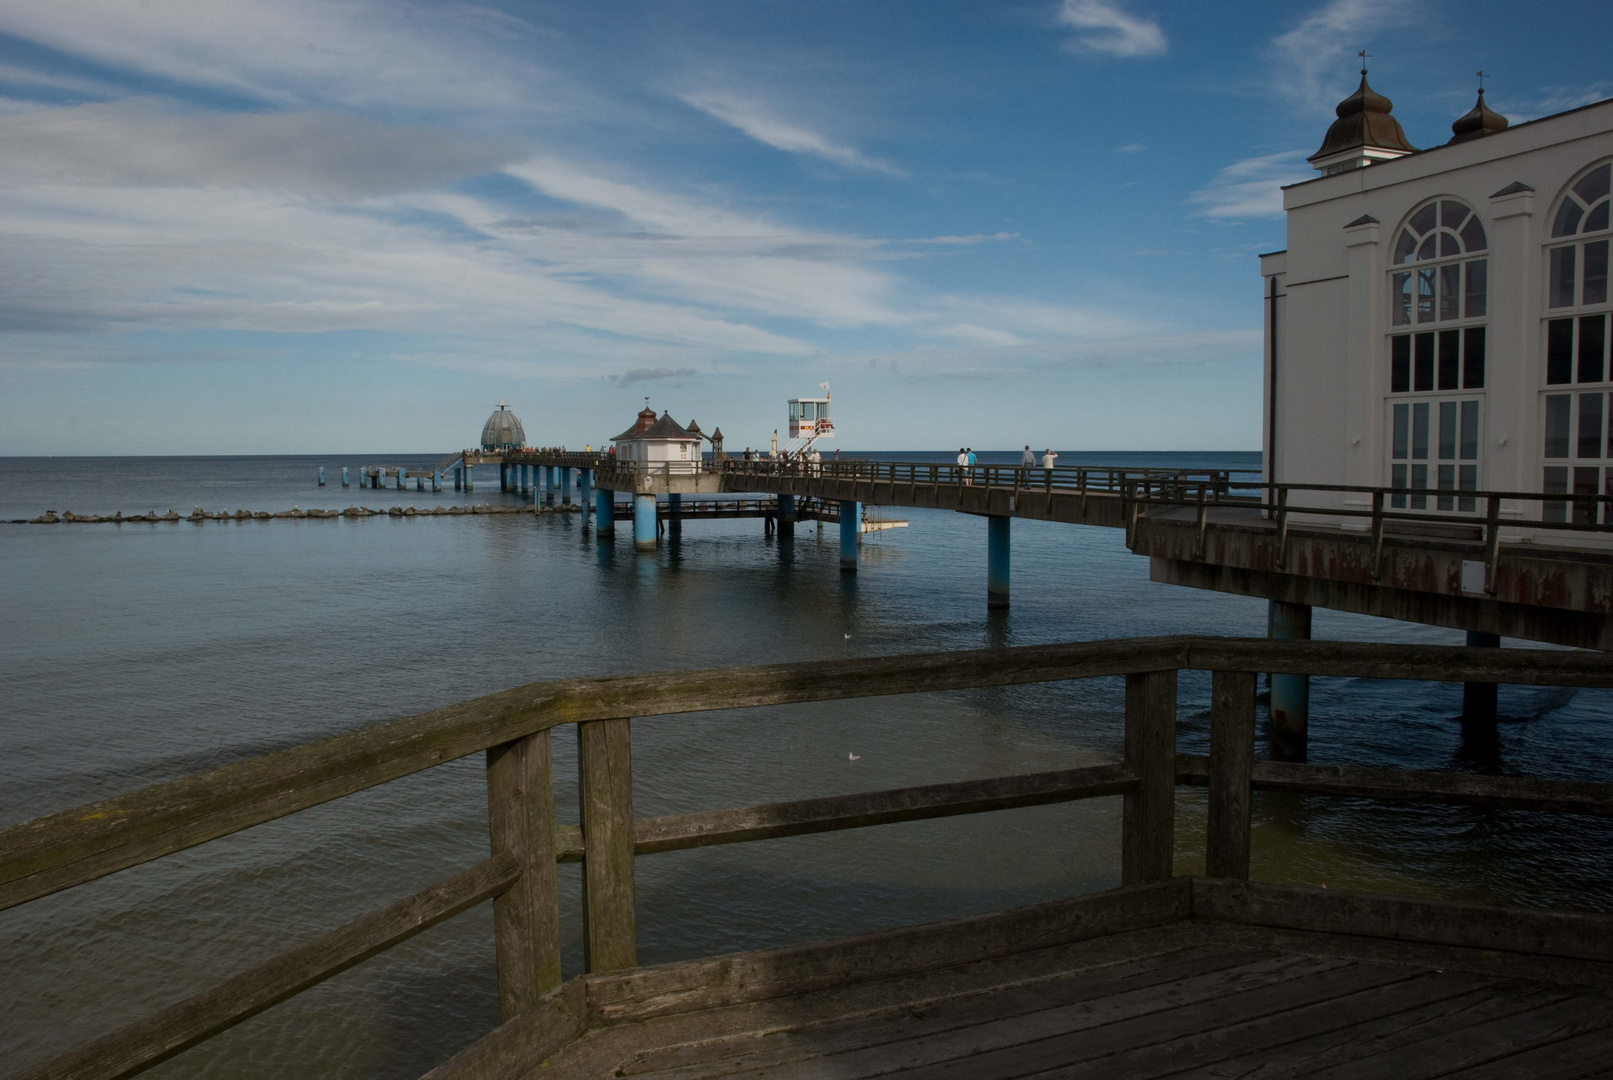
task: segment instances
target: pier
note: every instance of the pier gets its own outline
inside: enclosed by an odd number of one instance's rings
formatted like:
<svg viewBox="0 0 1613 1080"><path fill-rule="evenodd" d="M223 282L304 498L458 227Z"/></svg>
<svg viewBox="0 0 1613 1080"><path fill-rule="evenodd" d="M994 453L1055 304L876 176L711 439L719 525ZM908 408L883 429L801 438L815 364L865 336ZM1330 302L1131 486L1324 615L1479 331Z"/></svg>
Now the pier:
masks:
<svg viewBox="0 0 1613 1080"><path fill-rule="evenodd" d="M485 755L490 857L26 1074L27 1080L110 1080L133 1075L479 904L492 902L501 1023L426 1075L431 1080L717 1076L792 1077L901 1075L1151 1077L1177 1074L1425 1078L1603 1076L1613 1052L1613 916L1304 888L1250 880L1254 791L1402 803L1407 814L1428 803L1613 817L1613 784L1261 761L1254 755L1256 673L1613 687L1613 660L1592 653L1169 637L535 683L179 779L0 831L0 909L27 903L251 827L472 755ZM1101 797L1122 800L1119 886L1092 894L857 937L645 967L638 964L635 862L688 849ZM1108 677L1125 678L1122 758L1079 768L646 818L633 810L632 726L704 711ZM1177 677L1183 669L1213 673L1209 755L1177 752ZM581 861L585 971L569 975L561 969L557 864ZM1209 789L1203 875L1177 875L1176 795L1183 786ZM577 724L580 826L558 822L552 786L551 731Z"/></svg>

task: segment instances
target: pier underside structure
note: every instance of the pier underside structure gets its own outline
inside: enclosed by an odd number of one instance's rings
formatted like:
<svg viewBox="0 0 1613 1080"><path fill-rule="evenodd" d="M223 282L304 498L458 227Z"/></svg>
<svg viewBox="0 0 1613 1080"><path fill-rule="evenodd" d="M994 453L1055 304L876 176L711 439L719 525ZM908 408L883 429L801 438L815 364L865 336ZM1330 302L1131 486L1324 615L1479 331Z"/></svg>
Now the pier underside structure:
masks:
<svg viewBox="0 0 1613 1080"><path fill-rule="evenodd" d="M1613 660L1597 653L1170 637L536 683L224 767L0 830L0 911L473 753L485 755L491 856L429 887L21 1075L30 1080L129 1077L478 904L492 901L501 1024L426 1075L433 1080L515 1080L530 1077L1027 1077L1296 1076L1605 1078L1613 1055L1613 916L1300 888L1250 880L1254 790L1305 792L1313 796L1613 816L1613 784L1256 760L1256 673L1613 687ZM638 965L635 860L689 849L1092 798L1122 799L1119 888L979 916L852 938L647 967ZM1125 679L1121 759L1069 769L654 817L634 813L631 720L727 709L1119 676ZM1211 671L1210 755L1177 753L1177 680L1181 669ZM585 972L562 972L558 862L581 861ZM1208 787L1202 875L1177 876L1177 787ZM573 723L577 729L579 826L561 824L555 809L551 731Z"/></svg>

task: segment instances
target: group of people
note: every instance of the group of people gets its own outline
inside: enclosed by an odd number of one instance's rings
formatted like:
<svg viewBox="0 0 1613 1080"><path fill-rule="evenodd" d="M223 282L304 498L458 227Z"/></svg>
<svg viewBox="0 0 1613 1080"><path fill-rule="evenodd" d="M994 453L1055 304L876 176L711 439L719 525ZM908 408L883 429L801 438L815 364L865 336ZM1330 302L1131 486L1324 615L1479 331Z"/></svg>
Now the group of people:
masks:
<svg viewBox="0 0 1613 1080"><path fill-rule="evenodd" d="M958 475L964 485L972 487L977 459L976 453L969 446L959 449L957 459ZM1021 468L1036 468L1038 463L1037 456L1027 443L1024 448L1021 461ZM1052 469L1058 456L1049 448L1043 451L1041 457L1041 468Z"/></svg>

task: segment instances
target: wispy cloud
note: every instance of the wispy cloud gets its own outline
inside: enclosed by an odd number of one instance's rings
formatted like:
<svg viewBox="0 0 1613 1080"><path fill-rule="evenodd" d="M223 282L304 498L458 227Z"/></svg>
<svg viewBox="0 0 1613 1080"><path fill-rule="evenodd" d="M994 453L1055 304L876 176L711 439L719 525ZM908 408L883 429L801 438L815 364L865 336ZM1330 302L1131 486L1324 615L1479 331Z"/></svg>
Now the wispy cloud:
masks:
<svg viewBox="0 0 1613 1080"><path fill-rule="evenodd" d="M1270 43L1274 62L1273 73L1279 98L1310 112L1328 111L1354 87L1352 55L1366 43L1366 38L1409 22L1416 7L1393 0L1328 0Z"/></svg>
<svg viewBox="0 0 1613 1080"><path fill-rule="evenodd" d="M785 121L756 100L739 94L707 92L681 95L681 99L693 107L767 145L784 152L805 155L832 162L847 168L899 176L907 175L895 165L865 155L856 149L798 124Z"/></svg>
<svg viewBox="0 0 1613 1080"><path fill-rule="evenodd" d="M1303 166L1306 150L1289 150L1243 159L1220 170L1207 186L1191 193L1187 201L1195 207L1194 216L1224 221L1283 216L1281 187L1307 179L1313 175Z"/></svg>
<svg viewBox="0 0 1613 1080"><path fill-rule="evenodd" d="M1129 154L1143 152L1146 148L1145 143L1135 142L1123 145L1115 148L1114 153Z"/></svg>
<svg viewBox="0 0 1613 1080"><path fill-rule="evenodd" d="M1508 113L1510 120L1515 123L1533 119L1577 108L1613 97L1613 81L1600 81L1577 87L1563 86L1544 87L1535 97L1522 101L1516 109Z"/></svg>
<svg viewBox="0 0 1613 1080"><path fill-rule="evenodd" d="M695 376L701 373L696 368L688 367L682 368L657 367L653 368L637 368L618 374L609 375L604 378L618 386L626 386L642 382L668 380Z"/></svg>
<svg viewBox="0 0 1613 1080"><path fill-rule="evenodd" d="M1097 53L1120 58L1131 58L1161 55L1169 49L1166 36L1156 20L1132 14L1124 9L1119 0L1063 0L1055 17L1057 22L1072 29L1074 33L1066 45L1073 52Z"/></svg>
<svg viewBox="0 0 1613 1080"><path fill-rule="evenodd" d="M985 243L1022 241L1023 237L1018 232L1000 232L991 234L946 235L905 241L906 243L951 246L974 246Z"/></svg>

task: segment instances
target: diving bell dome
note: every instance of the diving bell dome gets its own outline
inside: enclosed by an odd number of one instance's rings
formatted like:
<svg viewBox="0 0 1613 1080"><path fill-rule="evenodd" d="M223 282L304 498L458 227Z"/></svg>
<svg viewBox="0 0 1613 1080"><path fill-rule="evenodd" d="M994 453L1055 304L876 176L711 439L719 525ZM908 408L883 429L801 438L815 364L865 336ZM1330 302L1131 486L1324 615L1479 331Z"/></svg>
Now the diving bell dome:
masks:
<svg viewBox="0 0 1613 1080"><path fill-rule="evenodd" d="M482 449L490 450L516 448L524 446L526 441L522 424L513 412L509 411L505 401L501 398L496 409L490 416L483 427L481 439Z"/></svg>

